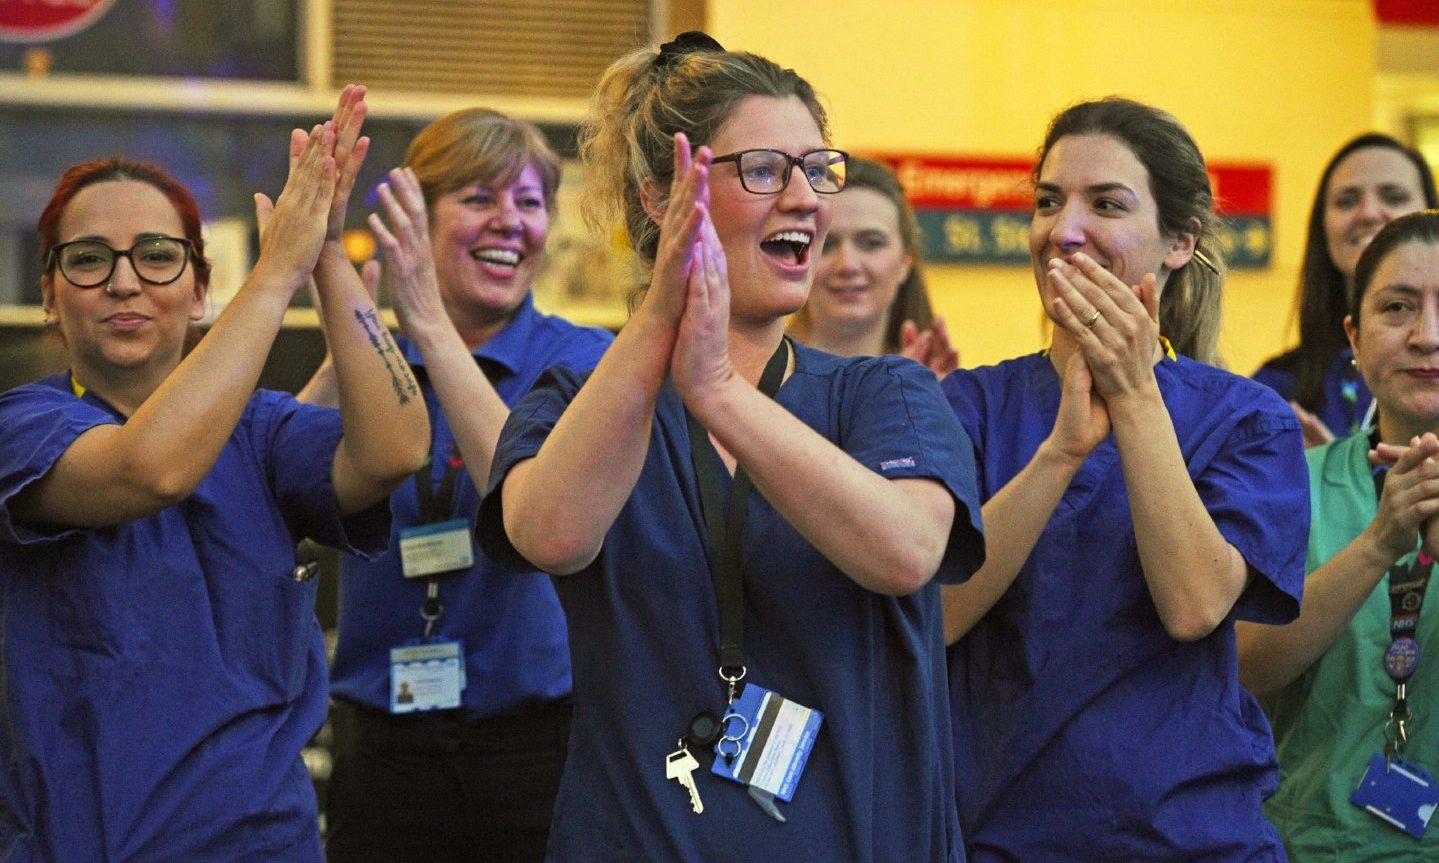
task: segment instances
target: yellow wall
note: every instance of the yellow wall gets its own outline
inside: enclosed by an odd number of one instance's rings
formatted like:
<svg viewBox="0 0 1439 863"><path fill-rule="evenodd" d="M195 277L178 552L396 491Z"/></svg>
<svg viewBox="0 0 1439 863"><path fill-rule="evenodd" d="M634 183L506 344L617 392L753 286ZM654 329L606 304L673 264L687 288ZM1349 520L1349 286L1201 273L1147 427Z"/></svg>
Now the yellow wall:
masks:
<svg viewBox="0 0 1439 863"><path fill-rule="evenodd" d="M1118 92L1169 109L1185 123L1211 161L1265 161L1275 169L1273 264L1266 270L1236 272L1229 277L1221 348L1231 368L1244 374L1294 339L1291 313L1308 207L1323 164L1343 140L1367 128L1373 115L1376 28L1368 0L937 0L829 0L819 4L775 3L770 0L709 0L709 28L726 47L754 51L796 69L817 86L830 105L835 141L850 149L934 151L971 155L1032 154L1051 115L1069 102ZM966 366L992 362L1042 346L1041 315L1029 272L1019 267L931 267L927 270L936 303L957 336Z"/></svg>

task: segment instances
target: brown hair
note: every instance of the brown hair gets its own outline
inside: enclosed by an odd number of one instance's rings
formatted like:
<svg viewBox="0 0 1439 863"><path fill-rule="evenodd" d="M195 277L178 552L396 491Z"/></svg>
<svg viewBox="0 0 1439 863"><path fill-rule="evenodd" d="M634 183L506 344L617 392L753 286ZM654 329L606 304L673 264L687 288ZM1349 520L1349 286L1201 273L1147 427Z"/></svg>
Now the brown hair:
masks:
<svg viewBox="0 0 1439 863"><path fill-rule="evenodd" d="M896 296L889 309L883 340L883 350L887 353L897 353L901 350L900 331L904 321L912 321L922 331L932 327L934 316L920 262L922 256L921 233L915 213L897 176L885 164L851 156L847 161L847 174L843 193L853 189L869 189L882 195L895 207L902 250L913 260L908 275L899 286ZM803 327L811 327L809 305L805 304L796 314L796 323Z"/></svg>
<svg viewBox="0 0 1439 863"><path fill-rule="evenodd" d="M1195 141L1174 116L1160 109L1125 98L1111 97L1070 105L1051 121L1034 169L1035 180L1052 146L1063 137L1079 135L1108 135L1125 144L1145 168L1158 211L1159 229L1166 237L1187 233L1195 237L1195 253L1186 264L1172 271L1162 291L1160 306L1160 332L1169 340L1175 351L1209 364L1219 365L1218 346L1224 266L1216 235L1217 221L1207 167Z"/></svg>

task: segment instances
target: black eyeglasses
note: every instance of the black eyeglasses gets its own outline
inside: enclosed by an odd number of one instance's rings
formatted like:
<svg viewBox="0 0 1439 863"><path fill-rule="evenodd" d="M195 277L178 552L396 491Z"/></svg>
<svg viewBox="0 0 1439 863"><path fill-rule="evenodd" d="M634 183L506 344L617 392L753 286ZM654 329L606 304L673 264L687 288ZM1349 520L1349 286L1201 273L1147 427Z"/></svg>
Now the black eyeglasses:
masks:
<svg viewBox="0 0 1439 863"><path fill-rule="evenodd" d="M138 277L148 284L163 285L176 281L183 273L189 259L192 245L188 239L160 236L145 239L136 243L129 249L117 250L102 242L94 240L79 240L56 245L51 250L47 268L57 265L65 278L78 288L96 287L108 281L113 273L118 257L128 257Z"/></svg>
<svg viewBox="0 0 1439 863"><path fill-rule="evenodd" d="M764 195L778 194L786 188L794 166L800 167L807 182L816 193L831 194L841 191L845 184L848 154L842 150L826 149L810 151L796 156L774 149L751 149L713 158L711 163L736 162L742 187L752 193Z"/></svg>

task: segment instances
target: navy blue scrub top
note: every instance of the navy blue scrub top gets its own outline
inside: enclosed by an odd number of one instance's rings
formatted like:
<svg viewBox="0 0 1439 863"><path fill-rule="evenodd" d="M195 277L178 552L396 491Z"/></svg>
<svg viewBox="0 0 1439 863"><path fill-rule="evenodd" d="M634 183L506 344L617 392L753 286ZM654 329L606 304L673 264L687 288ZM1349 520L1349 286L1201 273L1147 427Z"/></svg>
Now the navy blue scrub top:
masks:
<svg viewBox="0 0 1439 863"><path fill-rule="evenodd" d="M1336 437L1343 437L1358 431L1372 401L1372 395L1365 382L1354 367L1352 350L1346 347L1336 355L1325 372L1321 401L1314 412ZM1271 388L1287 401L1294 398L1295 376L1292 363L1285 361L1292 355L1286 355L1267 362L1253 374L1252 379Z"/></svg>
<svg viewBox="0 0 1439 863"><path fill-rule="evenodd" d="M46 474L76 437L99 424L122 424L125 418L91 393L77 399L66 373L0 394L0 767L0 858L13 863L37 861L321 860L316 800L300 751L324 721L327 705L323 638L314 614L315 581L295 582L295 544L306 536L347 549L379 551L390 526L384 502L346 520L338 513L330 472L341 429L338 411L299 404L289 395L259 390L251 399L210 473L187 499L148 518L95 529L43 528L14 522L11 506L17 492Z"/></svg>
<svg viewBox="0 0 1439 863"><path fill-rule="evenodd" d="M936 579L909 597L882 596L858 586L805 541L757 492L749 497L743 540L747 680L823 712L826 718L792 802L779 804L789 823L779 824L762 811L739 786L709 774L710 753L695 753L702 766L694 775L705 809L695 816L683 787L665 776L665 761L690 719L702 710L722 711L725 693L718 677L717 613L705 548L705 534L682 403L671 386L659 394L648 453L635 489L609 531L598 559L584 572L554 579L568 619L574 665L575 711L571 750L556 806L548 857L554 861L719 860L840 860L874 863L915 860L957 863L964 858L955 809L938 583L963 581L984 560L971 446L939 393L932 371L895 357L842 359L797 345L794 372L777 393L777 402L871 470L888 477L926 477L941 482L958 501L947 552ZM515 463L533 457L585 378L556 369L511 413L492 468L493 487ZM500 495L491 493L481 507L479 538L492 557L526 568L504 534Z"/></svg>
<svg viewBox="0 0 1439 863"><path fill-rule="evenodd" d="M1298 616L1309 516L1307 474L1298 422L1272 390L1181 356L1157 364L1155 373L1195 488L1223 537L1241 553L1254 575L1227 620L1208 636L1192 643L1175 642L1165 631L1144 581L1118 451L1112 435L1092 452L1068 488L1014 583L992 610L949 651L960 817L972 860L1077 860L1171 861L1283 860L1279 837L1261 813L1261 799L1274 792L1278 776L1269 728L1255 700L1238 682L1233 619L1286 623ZM944 392L979 451L981 498L990 499L1026 466L1053 427L1060 399L1060 379L1047 356L1037 353L989 367L954 372L943 383Z"/></svg>

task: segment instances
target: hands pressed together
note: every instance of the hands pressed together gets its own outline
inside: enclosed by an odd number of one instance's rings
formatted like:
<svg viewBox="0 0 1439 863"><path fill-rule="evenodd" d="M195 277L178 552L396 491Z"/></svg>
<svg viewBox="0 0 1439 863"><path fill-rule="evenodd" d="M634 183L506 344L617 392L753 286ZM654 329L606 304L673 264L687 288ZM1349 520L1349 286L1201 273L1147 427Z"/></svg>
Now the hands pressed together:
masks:
<svg viewBox="0 0 1439 863"><path fill-rule="evenodd" d="M1155 275L1147 273L1139 285L1130 286L1083 253L1076 253L1070 263L1058 258L1049 261L1046 276L1054 295L1049 308L1057 325L1072 338L1078 349L1068 358L1063 373L1061 403L1053 437L1061 453L1080 461L1109 434L1111 426L1110 406L1124 399L1159 395L1153 369L1160 350L1158 318L1159 297Z"/></svg>
<svg viewBox="0 0 1439 863"><path fill-rule="evenodd" d="M653 315L673 330L675 336L670 358L670 373L683 399L691 405L735 376L728 352L730 290L724 252L710 217L708 175L712 153L707 146L701 146L691 157L689 139L682 133L675 134L674 175L663 219L651 286L637 314Z"/></svg>
<svg viewBox="0 0 1439 863"><path fill-rule="evenodd" d="M1439 556L1439 520L1433 517L1439 513L1439 450L1439 436L1426 432L1423 436L1411 438L1409 445L1404 447L1381 443L1368 455L1372 466L1388 465L1389 469L1375 518L1368 528L1381 549L1395 560L1413 550L1416 536L1421 537L1424 552L1431 557Z"/></svg>
<svg viewBox="0 0 1439 863"><path fill-rule="evenodd" d="M296 278L287 280L292 292L310 281L322 249L329 243L342 253L341 244L349 198L369 148L369 138L359 135L367 110L364 86L348 85L342 90L333 118L307 132L299 128L291 132L288 176L284 189L274 202L262 192L254 196L260 239L260 254L256 269L272 267Z"/></svg>

